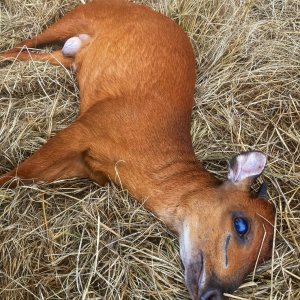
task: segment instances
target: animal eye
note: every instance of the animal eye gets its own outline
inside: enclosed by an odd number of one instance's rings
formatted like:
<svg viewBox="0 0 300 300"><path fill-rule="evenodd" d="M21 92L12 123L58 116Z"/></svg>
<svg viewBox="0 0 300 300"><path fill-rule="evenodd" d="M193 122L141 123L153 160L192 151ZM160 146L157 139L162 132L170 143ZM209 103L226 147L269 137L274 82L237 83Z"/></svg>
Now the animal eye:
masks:
<svg viewBox="0 0 300 300"><path fill-rule="evenodd" d="M241 235L243 235L247 233L248 232L249 224L248 226L248 221L245 219L241 217L236 217L234 220L234 227L237 233Z"/></svg>

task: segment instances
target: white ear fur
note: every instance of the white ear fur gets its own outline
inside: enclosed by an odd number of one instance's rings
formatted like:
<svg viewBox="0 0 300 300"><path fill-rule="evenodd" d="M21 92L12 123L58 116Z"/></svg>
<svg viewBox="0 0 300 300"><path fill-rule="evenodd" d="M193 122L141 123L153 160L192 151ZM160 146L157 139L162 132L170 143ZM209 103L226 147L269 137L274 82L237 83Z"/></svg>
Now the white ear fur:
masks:
<svg viewBox="0 0 300 300"><path fill-rule="evenodd" d="M228 179L234 183L238 183L246 179L260 175L264 169L266 162L266 157L263 153L255 151L248 152L242 153L236 156L230 161L229 166Z"/></svg>

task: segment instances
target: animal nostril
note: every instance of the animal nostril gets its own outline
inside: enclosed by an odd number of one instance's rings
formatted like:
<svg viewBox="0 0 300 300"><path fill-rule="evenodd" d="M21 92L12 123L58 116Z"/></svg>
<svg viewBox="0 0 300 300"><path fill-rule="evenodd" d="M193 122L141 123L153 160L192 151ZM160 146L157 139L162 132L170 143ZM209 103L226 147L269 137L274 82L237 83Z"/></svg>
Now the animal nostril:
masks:
<svg viewBox="0 0 300 300"><path fill-rule="evenodd" d="M200 300L223 300L225 299L222 294L219 290L209 290L200 297Z"/></svg>

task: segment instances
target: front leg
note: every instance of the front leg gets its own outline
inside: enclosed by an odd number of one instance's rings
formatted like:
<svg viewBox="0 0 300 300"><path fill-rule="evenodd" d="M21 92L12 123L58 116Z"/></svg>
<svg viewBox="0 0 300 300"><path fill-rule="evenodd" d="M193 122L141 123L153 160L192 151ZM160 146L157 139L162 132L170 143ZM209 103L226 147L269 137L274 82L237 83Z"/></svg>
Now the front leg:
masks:
<svg viewBox="0 0 300 300"><path fill-rule="evenodd" d="M20 178L23 183L27 184L35 182L48 182L59 179L63 179L75 177L88 177L88 173L82 158L82 154L88 147L87 142L88 142L84 127L78 119L69 127L60 132L53 137L35 153L18 166L13 170L1 176L0 177L0 187L7 183L16 176ZM17 184L13 182L8 186L13 187Z"/></svg>

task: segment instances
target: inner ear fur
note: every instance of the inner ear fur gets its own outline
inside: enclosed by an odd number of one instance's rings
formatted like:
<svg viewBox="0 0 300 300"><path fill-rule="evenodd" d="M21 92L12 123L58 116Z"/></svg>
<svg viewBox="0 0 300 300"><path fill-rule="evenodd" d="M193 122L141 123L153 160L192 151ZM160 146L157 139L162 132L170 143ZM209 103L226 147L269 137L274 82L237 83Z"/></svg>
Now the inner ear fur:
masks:
<svg viewBox="0 0 300 300"><path fill-rule="evenodd" d="M265 167L266 163L266 155L261 152L257 151L247 151L249 152L244 152L237 155L230 160L228 168L228 179L229 183L233 184L237 187L242 190L249 190L253 182L263 171Z"/></svg>

